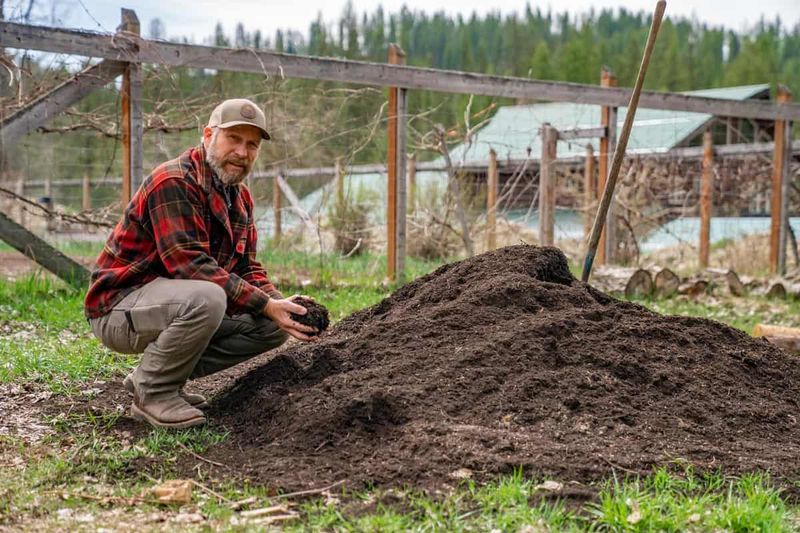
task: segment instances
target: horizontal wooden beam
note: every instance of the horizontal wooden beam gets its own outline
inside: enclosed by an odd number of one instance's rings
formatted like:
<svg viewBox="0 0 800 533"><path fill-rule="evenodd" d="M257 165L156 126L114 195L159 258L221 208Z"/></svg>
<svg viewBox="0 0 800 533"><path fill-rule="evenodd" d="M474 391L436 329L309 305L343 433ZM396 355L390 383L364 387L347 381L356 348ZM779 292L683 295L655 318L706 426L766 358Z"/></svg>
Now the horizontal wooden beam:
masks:
<svg viewBox="0 0 800 533"><path fill-rule="evenodd" d="M123 73L126 64L113 60L105 60L95 65L83 70L45 94L40 96L25 106L17 110L0 121L0 148L4 151L9 149L25 135L42 126L63 112L72 105L94 90L107 84Z"/></svg>
<svg viewBox="0 0 800 533"><path fill-rule="evenodd" d="M70 284L80 286L88 283L90 274L87 269L64 254L4 214L0 211L0 238L35 262Z"/></svg>
<svg viewBox="0 0 800 533"><path fill-rule="evenodd" d="M618 107L626 107L630 98L630 88L605 88L593 85L496 76L465 72L278 53L264 50L226 48L152 41L124 32L113 35L5 22L0 22L0 47L39 50L132 62L259 73L269 77L314 79L346 83L415 89L452 93L477 94L501 97L570 102ZM752 100L740 101L672 93L642 92L639 107L646 108L705 113L720 116L775 120L800 120L800 105Z"/></svg>
<svg viewBox="0 0 800 533"><path fill-rule="evenodd" d="M590 138L598 138L606 135L606 127L597 127L595 128L574 129L568 130L558 130L558 140L568 140Z"/></svg>

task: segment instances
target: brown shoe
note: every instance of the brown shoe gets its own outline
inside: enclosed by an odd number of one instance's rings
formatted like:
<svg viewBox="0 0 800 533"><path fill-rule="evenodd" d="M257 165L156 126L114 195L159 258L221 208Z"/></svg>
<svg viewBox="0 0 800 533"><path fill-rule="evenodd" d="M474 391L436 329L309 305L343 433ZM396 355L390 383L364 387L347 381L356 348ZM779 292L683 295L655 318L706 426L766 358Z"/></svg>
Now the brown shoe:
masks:
<svg viewBox="0 0 800 533"><path fill-rule="evenodd" d="M186 392L182 388L177 392L183 399L193 407L200 409L208 407L209 405L205 397L199 394ZM129 373L125 378L123 382L124 387L132 396L135 392L135 386L132 377L132 373Z"/></svg>
<svg viewBox="0 0 800 533"><path fill-rule="evenodd" d="M131 409L133 418L147 422L156 427L180 429L206 424L206 417L202 412L188 404L182 397L174 393L166 397L153 399L144 402L140 400L139 395L135 394Z"/></svg>

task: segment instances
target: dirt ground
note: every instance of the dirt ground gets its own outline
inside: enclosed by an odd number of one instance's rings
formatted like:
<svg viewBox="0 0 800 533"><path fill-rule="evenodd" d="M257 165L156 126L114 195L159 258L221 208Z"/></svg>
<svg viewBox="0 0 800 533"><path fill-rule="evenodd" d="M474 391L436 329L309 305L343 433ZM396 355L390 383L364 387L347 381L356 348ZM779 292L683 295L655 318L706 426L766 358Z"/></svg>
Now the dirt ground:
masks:
<svg viewBox="0 0 800 533"><path fill-rule="evenodd" d="M649 473L654 465L671 464L734 474L765 470L787 486L800 475L800 428L797 423L800 373L795 357L721 323L695 318L662 316L635 304L615 300L574 279L560 250L522 245L505 248L443 267L411 283L373 307L349 316L311 345L294 344L274 354L266 354L231 371L191 383L189 388L213 395L210 419L231 431L226 441L205 451L205 458L223 466L189 457L179 466L190 476L200 466L216 478L228 476L292 490L344 481L351 489L372 485L432 488L467 478L486 480L521 466L527 474L588 483L616 474ZM94 399L72 409L119 409L131 401L118 383L108 383ZM126 418L113 430L131 434L146 430Z"/></svg>

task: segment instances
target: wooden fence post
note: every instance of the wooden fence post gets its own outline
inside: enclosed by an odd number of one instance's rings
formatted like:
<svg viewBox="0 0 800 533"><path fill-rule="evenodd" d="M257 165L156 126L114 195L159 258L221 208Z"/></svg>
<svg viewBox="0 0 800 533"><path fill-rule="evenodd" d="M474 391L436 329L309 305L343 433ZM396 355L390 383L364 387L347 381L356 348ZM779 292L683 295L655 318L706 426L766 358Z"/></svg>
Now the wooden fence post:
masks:
<svg viewBox="0 0 800 533"><path fill-rule="evenodd" d="M707 268L709 265L710 243L710 226L712 214L713 200L713 139L711 129L705 131L703 138L703 153L702 174L700 192L700 232L699 255L699 264L700 268Z"/></svg>
<svg viewBox="0 0 800 533"><path fill-rule="evenodd" d="M605 189L616 144L617 107L602 106L601 111L601 126L605 128L605 134L600 140L598 159L598 195L602 196ZM599 264L610 263L614 261L614 252L616 248L616 223L614 215L614 206L613 201L609 207L605 225L599 243L595 262ZM617 87L617 79L611 70L605 67L601 70L601 87Z"/></svg>
<svg viewBox="0 0 800 533"><path fill-rule="evenodd" d="M121 101L122 140L123 144L123 183L121 195L121 201L123 209L130 200L134 191L141 182L143 171L143 156L142 141L143 131L141 95L142 91L141 69L138 63L128 63L123 74ZM133 10L122 8L122 22L120 30L140 36L140 25L137 15Z"/></svg>
<svg viewBox="0 0 800 533"><path fill-rule="evenodd" d="M84 173L82 181L82 210L87 211L91 210L92 206L91 197L91 190L90 175L88 169Z"/></svg>
<svg viewBox="0 0 800 533"><path fill-rule="evenodd" d="M499 185L498 186L499 179L497 161L497 155L494 149L490 149L489 156L489 164L487 172L487 215L486 248L487 251L493 250L497 247L496 236L496 219L497 201Z"/></svg>
<svg viewBox="0 0 800 533"><path fill-rule="evenodd" d="M387 128L388 138L387 161L387 277L389 281L402 280L405 260L405 121L405 90L395 87L390 87L388 101L388 119ZM405 64L405 54L397 44L390 44L388 52L388 63L395 65ZM403 198L402 206L400 206L399 198Z"/></svg>
<svg viewBox="0 0 800 533"><path fill-rule="evenodd" d="M273 180L273 188L272 192L274 224L273 244L276 246L280 245L282 230L282 201L281 190L278 178L276 173L276 176Z"/></svg>
<svg viewBox="0 0 800 533"><path fill-rule="evenodd" d="M540 165L539 200L539 240L541 246L552 246L554 242L555 191L555 171L554 164L557 154L558 131L548 123L544 123L541 131L542 139L542 155Z"/></svg>
<svg viewBox="0 0 800 533"><path fill-rule="evenodd" d="M597 195L597 189L594 168L594 154L593 147L590 142L586 147L586 152L584 170L584 235L587 239L591 231L593 222Z"/></svg>
<svg viewBox="0 0 800 533"><path fill-rule="evenodd" d="M774 274L785 274L786 240L788 217L786 206L786 190L788 186L788 157L792 148L786 148L791 146L791 122L786 120L776 120L774 128L774 142L773 165L771 196L770 266L770 272ZM791 101L792 95L787 87L780 85L777 92L777 102L786 103Z"/></svg>
<svg viewBox="0 0 800 533"><path fill-rule="evenodd" d="M406 173L407 171L408 189L408 210L409 214L414 214L416 207L416 198L417 194L416 187L416 153L408 154Z"/></svg>
<svg viewBox="0 0 800 533"><path fill-rule="evenodd" d="M344 216L345 197L344 192L344 178L342 164L342 158L338 156L335 160L334 169L334 183L335 193L336 211L339 216Z"/></svg>

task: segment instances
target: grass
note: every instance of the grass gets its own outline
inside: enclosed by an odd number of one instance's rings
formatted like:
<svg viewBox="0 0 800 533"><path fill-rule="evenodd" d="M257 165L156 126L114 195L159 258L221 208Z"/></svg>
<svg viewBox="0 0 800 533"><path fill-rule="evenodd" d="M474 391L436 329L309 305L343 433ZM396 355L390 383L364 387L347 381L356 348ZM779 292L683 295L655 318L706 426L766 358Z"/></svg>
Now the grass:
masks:
<svg viewBox="0 0 800 533"><path fill-rule="evenodd" d="M732 531L797 531L800 527L797 507L789 503L765 473L730 479L718 473L697 474L690 469L675 472L674 465L640 478L613 478L593 488L598 493L590 502L562 501L539 485L544 480L518 472L487 484L465 482L446 494L425 494L412 490L372 490L355 493L339 493L297 504L299 519L282 525L286 530L387 531ZM79 524L58 518L65 508L94 518L90 528L114 527L132 520L137 526L147 513L166 513L167 521L181 514L179 507L142 504L129 508L119 499L138 496L159 481L175 476L172 464L189 449L198 455L227 437L227 432L215 426L176 432L154 430L135 438L110 431L124 413L86 411L59 414L45 420L53 432L35 445L0 435L0 525L14 528L30 522L33 529L54 530L80 529ZM135 362L135 357L113 354L92 337L82 311L83 293L39 274L13 282L0 281L0 383L36 384L62 395L86 394L96 380L119 379ZM388 295L394 288L385 282L384 258L375 255L356 258L322 257L323 270L319 270L320 257L272 251L261 257L285 294L308 293L329 307L335 321ZM800 304L794 301L778 302L758 298L694 301L682 298L638 302L663 313L710 317L749 332L757 321L800 326ZM260 530L215 496L197 488L191 507L206 517L200 528L215 530ZM270 488L239 481L198 477L194 479L231 501L254 496L252 508L272 504ZM436 262L409 262L409 272L418 275L434 270ZM180 524L160 524L166 528L181 528Z"/></svg>

